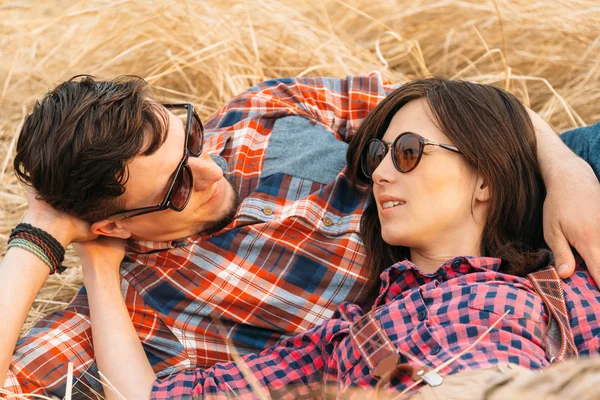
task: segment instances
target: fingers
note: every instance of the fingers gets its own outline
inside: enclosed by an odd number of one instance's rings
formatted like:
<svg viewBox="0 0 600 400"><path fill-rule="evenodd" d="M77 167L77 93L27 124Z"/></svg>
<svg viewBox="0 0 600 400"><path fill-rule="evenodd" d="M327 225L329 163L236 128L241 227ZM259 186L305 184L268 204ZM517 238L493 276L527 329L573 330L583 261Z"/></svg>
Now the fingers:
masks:
<svg viewBox="0 0 600 400"><path fill-rule="evenodd" d="M563 279L570 277L574 272L576 266L575 259L568 242L561 232L546 240L548 244L554 254L556 267L560 277Z"/></svg>
<svg viewBox="0 0 600 400"><path fill-rule="evenodd" d="M592 238L588 238L588 240L584 241L584 246L577 246L576 248L577 250L584 260L586 265L589 272L592 276L597 286L599 286L600 280L600 248L599 246L600 240L593 240Z"/></svg>

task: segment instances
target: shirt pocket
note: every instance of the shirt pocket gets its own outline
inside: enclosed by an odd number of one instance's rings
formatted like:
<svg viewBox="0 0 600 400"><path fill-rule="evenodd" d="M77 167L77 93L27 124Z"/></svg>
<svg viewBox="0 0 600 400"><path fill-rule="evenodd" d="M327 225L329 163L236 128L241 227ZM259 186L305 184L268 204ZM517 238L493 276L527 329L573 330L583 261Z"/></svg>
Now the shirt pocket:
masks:
<svg viewBox="0 0 600 400"><path fill-rule="evenodd" d="M358 234L362 206L361 197L347 199L347 194L344 187L345 183L339 178L326 185L321 184L308 180L283 174L275 174L261 180L260 184L252 194L243 200L235 218L234 226L240 226L267 223L278 229L292 228L308 232L315 231L327 236L335 237L351 233ZM347 209L339 210L336 205L346 200Z"/></svg>
<svg viewBox="0 0 600 400"><path fill-rule="evenodd" d="M533 293L524 286L516 286L508 284L494 284L486 283L471 286L469 296L468 307L483 312L491 313L501 316L508 312L504 319L515 320L521 319L537 323L541 322L544 314L544 309L543 302L537 295Z"/></svg>

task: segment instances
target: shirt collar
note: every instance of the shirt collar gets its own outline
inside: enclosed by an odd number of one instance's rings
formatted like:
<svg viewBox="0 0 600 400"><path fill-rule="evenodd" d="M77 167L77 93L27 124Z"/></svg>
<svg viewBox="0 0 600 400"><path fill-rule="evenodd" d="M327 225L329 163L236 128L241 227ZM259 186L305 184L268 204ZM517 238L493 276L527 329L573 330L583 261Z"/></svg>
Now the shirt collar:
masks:
<svg viewBox="0 0 600 400"><path fill-rule="evenodd" d="M381 280L381 285L378 298L375 303L376 306L386 303L392 300L403 291L415 288L427 283L433 280L444 281L474 272L498 272L501 264L502 259L489 257L458 256L448 260L444 263L433 273L427 274L419 270L417 266L407 259L396 263L382 272L380 276Z"/></svg>
<svg viewBox="0 0 600 400"><path fill-rule="evenodd" d="M182 239L166 241L157 241L135 240L132 239L127 241L126 246L126 253L143 254L149 254L184 246L188 245L189 238L182 238Z"/></svg>

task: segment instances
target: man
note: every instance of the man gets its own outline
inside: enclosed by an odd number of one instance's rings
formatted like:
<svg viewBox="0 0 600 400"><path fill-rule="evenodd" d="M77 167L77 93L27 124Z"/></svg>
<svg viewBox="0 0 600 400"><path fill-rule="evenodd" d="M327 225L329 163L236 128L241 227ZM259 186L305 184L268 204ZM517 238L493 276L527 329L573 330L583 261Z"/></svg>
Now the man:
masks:
<svg viewBox="0 0 600 400"><path fill-rule="evenodd" d="M358 223L364 204L363 192L353 193L344 172L346 144L365 116L393 88L376 75L344 79L279 79L263 83L236 97L206 122L204 142L200 135L200 124L189 106L163 108L154 101L140 81L131 80L103 83L86 78L60 85L40 102L26 121L17 148L16 169L55 210L32 198L25 221L52 234L63 246L102 235L131 239L121 269L123 295L147 355L158 377L187 368L210 365L231 358L224 337L232 341L241 354L260 350L286 335L301 332L327 318L341 301L364 302L368 296L363 249L358 236ZM49 270L36 256L20 248L10 248L0 268L0 320L0 377L8 370L5 386L9 391L64 394L67 362L73 362L79 395L102 391L95 365L85 288L65 310L45 317L20 341L11 357L18 330ZM548 189L546 236L565 278L576 267L568 243L580 250L598 280L599 252L600 187L590 167L570 152L541 120L537 120L539 157ZM226 329L218 328L213 319L219 319Z"/></svg>

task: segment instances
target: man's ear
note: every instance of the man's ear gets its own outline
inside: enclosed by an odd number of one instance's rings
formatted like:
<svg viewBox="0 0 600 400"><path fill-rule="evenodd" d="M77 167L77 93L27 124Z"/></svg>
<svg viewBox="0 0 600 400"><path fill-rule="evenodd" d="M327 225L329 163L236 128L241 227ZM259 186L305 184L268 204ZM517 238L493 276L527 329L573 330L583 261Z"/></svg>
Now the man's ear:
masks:
<svg viewBox="0 0 600 400"><path fill-rule="evenodd" d="M486 202L490 200L490 190L489 186L485 180L482 176L478 176L476 184L474 197L477 201L482 202Z"/></svg>
<svg viewBox="0 0 600 400"><path fill-rule="evenodd" d="M123 239L127 239L131 236L131 232L127 229L121 221L112 221L108 219L104 219L96 222L91 225L90 229L94 234L120 238Z"/></svg>

